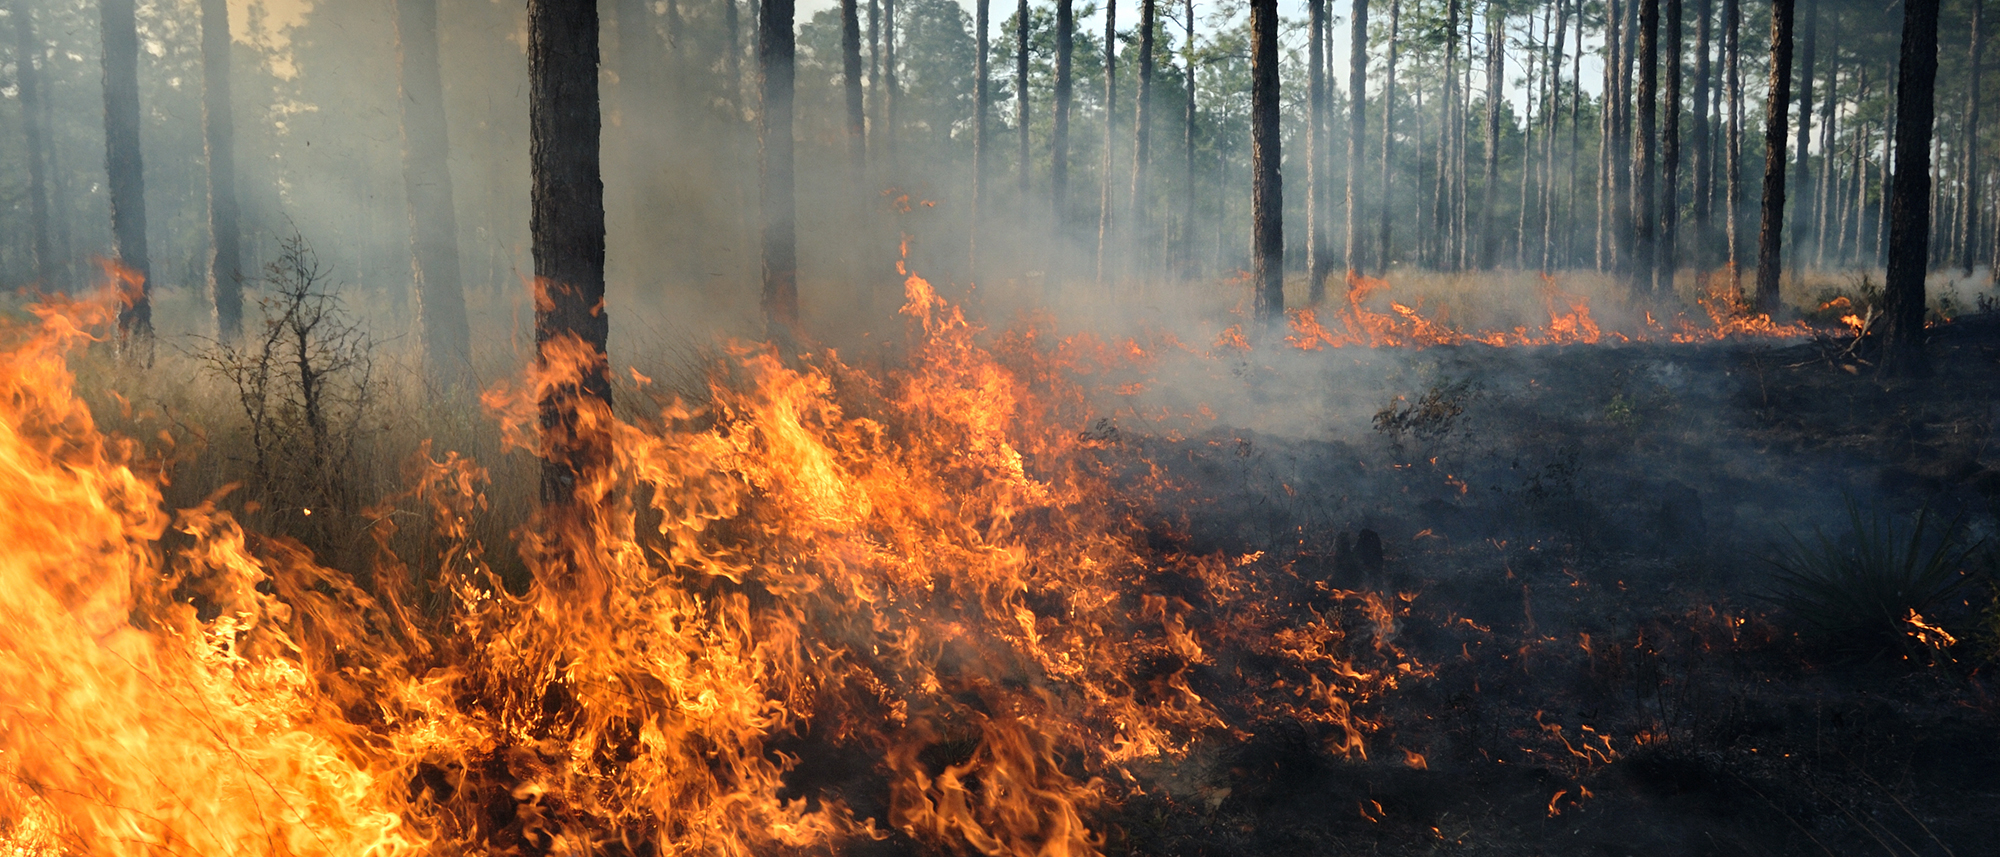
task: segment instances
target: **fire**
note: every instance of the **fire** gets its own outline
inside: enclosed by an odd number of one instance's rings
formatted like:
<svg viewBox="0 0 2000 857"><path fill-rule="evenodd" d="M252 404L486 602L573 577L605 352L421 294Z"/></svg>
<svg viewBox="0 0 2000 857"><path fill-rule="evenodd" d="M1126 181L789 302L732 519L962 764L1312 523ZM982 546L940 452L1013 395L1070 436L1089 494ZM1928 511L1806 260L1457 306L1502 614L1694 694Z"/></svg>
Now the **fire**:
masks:
<svg viewBox="0 0 2000 857"><path fill-rule="evenodd" d="M907 272L908 367L870 374L827 352L797 357L742 344L717 368L704 402L662 401L650 420L626 421L586 397L567 436L608 451L602 460L575 461L575 502L552 504L515 535L533 580L509 589L467 523L486 506L484 471L453 453L416 455L407 497L430 514L429 555L397 556L385 513L370 574L324 567L291 540L245 531L217 499L187 511L162 508L163 469L135 442L105 435L74 392L67 357L114 316L112 301L43 303L34 324L0 327L0 687L0 852L363 855L637 851L745 855L900 837L933 850L1046 857L1099 854L1107 835L1102 811L1203 740L1240 740L1265 722L1303 723L1333 754L1366 758L1371 701L1424 673L1394 642L1407 600L1333 589L1267 557L1185 554L1149 535L1147 495L1114 435L1083 431L1100 420L1066 356L1147 360L1146 346L1054 345L1034 330L989 334ZM541 453L539 400L603 365L579 345L551 342L543 363L482 397L513 445Z"/></svg>

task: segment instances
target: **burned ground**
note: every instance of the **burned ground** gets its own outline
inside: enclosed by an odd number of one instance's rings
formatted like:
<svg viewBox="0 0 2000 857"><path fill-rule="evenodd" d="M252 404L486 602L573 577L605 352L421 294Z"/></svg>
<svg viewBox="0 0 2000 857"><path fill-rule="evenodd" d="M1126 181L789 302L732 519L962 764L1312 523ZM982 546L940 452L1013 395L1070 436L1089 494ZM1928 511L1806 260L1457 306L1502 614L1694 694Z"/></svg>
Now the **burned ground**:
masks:
<svg viewBox="0 0 2000 857"><path fill-rule="evenodd" d="M1850 338L1784 346L1638 344L1537 349L1449 348L1426 350L1428 384L1384 405L1374 435L1315 440L1226 430L1148 446L1148 458L1167 463L1185 489L1161 500L1190 551L1270 552L1259 560L1306 601L1325 588L1374 589L1406 605L1395 642L1431 672L1367 709L1379 726L1364 757L1335 758L1292 728L1209 745L1187 761L1200 787L1134 798L1121 809L1111 850L1139 854L1989 854L2000 794L2000 701L1976 639L1922 661L1892 652L1857 659L1801 634L1798 620L1774 604L1773 558L1818 527L1838 534L1848 504L1905 517L1922 507L1962 522L1969 539L1993 531L2000 453L1991 443L2000 378L2000 319L1977 315L1934 329L1932 377L1886 381ZM1994 598L1990 589L1969 586L1943 620L1963 630ZM1358 533L1386 545L1379 572L1351 541Z"/></svg>

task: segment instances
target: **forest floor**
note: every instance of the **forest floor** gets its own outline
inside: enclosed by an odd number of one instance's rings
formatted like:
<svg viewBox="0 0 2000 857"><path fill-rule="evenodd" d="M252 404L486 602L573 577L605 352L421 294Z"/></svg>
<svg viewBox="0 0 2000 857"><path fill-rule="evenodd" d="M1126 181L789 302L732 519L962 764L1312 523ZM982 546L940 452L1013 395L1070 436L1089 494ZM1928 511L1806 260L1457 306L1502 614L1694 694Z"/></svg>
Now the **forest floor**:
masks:
<svg viewBox="0 0 2000 857"><path fill-rule="evenodd" d="M1839 656L1801 633L1796 618L1773 606L1775 559L1820 529L1837 538L1850 528L1849 508L1911 520L1918 507L1961 521L1969 537L1994 532L2000 494L2000 316L1966 316L1934 330L1932 377L1885 381L1849 337L1787 345L1715 344L1426 349L1423 378L1377 417L1375 436L1316 441L1221 428L1183 441L1143 440L1148 456L1200 488L1163 500L1179 540L1200 551L1269 551L1302 594L1328 587L1377 590L1405 608L1394 643L1424 667L1416 678L1355 710L1376 725L1364 757L1329 755L1305 731L1277 728L1203 746L1111 814L1108 851L1135 854L1413 854L1573 855L1992 854L2000 810L2000 684L1995 681L1990 633L1962 630L1994 616L1990 586L1970 586L1936 618L1972 636L1947 652ZM1357 561L1345 542L1365 527L1383 542L1382 562Z"/></svg>

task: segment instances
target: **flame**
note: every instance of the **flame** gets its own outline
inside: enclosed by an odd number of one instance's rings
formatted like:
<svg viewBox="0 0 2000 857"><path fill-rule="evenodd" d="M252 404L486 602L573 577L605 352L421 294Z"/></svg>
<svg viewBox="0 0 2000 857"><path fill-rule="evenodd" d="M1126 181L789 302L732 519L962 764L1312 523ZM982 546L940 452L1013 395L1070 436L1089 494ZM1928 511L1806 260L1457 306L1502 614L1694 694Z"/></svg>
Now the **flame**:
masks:
<svg viewBox="0 0 2000 857"><path fill-rule="evenodd" d="M482 396L510 444L572 466L572 502L549 504L514 536L532 579L510 587L489 564L468 523L487 505L485 471L451 452L413 457L408 493L385 502L421 506L431 518L427 555L392 552L393 516L381 514L375 565L365 577L322 566L294 541L244 530L220 498L171 514L161 506L163 471L137 443L105 435L74 392L67 356L115 315L115 299L43 302L32 325L0 326L0 622L0 852L364 855L635 851L740 855L844 846L899 835L937 850L1045 857L1100 854L1105 838L1099 812L1140 786L1149 764L1177 758L1205 739L1239 740L1256 724L1289 721L1317 730L1329 752L1365 759L1372 722L1361 708L1425 671L1394 643L1408 600L1332 589L1261 555L1191 555L1150 546L1145 487L1131 485L1116 440L1080 430L1098 420L1071 360L1145 360L1165 347L1050 339L1033 328L989 334L903 267L910 346L907 367L866 373L829 352L796 356L741 343L716 367L704 402L664 401L648 420L629 421L582 395L550 441L542 402L607 368L581 341L553 339L525 375ZM1215 663L1258 664L1226 679Z"/></svg>

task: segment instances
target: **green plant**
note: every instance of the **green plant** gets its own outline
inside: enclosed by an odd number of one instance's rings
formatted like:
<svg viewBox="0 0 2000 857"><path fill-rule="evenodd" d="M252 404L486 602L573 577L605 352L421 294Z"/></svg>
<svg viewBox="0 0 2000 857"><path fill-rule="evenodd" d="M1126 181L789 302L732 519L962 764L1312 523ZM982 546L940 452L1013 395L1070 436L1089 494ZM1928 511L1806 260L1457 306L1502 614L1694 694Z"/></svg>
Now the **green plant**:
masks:
<svg viewBox="0 0 2000 857"><path fill-rule="evenodd" d="M1979 578L1967 562L1984 542L1964 540L1961 517L1939 525L1925 507L1906 529L1884 514L1865 515L1851 500L1848 505L1851 532L1845 538L1833 539L1817 528L1811 544L1792 534L1792 548L1770 561L1777 569L1774 587L1765 597L1797 618L1816 641L1843 655L1867 660L1891 654L1918 659L1935 659L1955 642L1940 626L1940 611L1956 593Z"/></svg>

